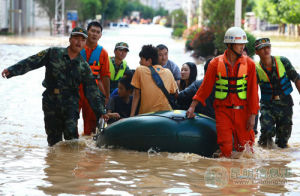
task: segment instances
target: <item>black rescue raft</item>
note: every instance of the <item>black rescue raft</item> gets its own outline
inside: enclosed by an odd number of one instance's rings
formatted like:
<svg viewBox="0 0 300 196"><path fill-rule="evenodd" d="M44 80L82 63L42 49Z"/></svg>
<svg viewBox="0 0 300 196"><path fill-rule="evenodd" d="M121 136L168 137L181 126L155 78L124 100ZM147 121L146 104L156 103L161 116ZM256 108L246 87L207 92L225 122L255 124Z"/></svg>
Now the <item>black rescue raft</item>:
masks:
<svg viewBox="0 0 300 196"><path fill-rule="evenodd" d="M145 114L130 118L122 119L112 124L103 130L98 136L96 140L98 147L107 146L122 147L128 149L140 151L147 151L152 148L159 151L193 153L208 157L211 157L218 148L217 141L215 120L203 115L199 114L198 113L194 119L186 119L186 111L178 110L167 111Z"/></svg>

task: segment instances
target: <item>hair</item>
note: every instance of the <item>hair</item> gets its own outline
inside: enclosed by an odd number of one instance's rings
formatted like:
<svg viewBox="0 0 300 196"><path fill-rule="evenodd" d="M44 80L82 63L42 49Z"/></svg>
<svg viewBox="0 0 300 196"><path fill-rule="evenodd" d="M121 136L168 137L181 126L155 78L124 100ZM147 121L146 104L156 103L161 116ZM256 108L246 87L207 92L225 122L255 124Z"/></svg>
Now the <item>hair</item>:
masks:
<svg viewBox="0 0 300 196"><path fill-rule="evenodd" d="M197 75L197 65L196 67L195 63L190 62L187 62L183 64L187 64L190 69L190 74L188 80L188 85L192 84L196 79ZM181 79L180 82L180 87L181 89L185 89L187 86L186 87L186 83L185 81Z"/></svg>
<svg viewBox="0 0 300 196"><path fill-rule="evenodd" d="M134 72L136 71L132 69L128 69L130 70L126 70L123 75L123 78L128 78L131 82Z"/></svg>
<svg viewBox="0 0 300 196"><path fill-rule="evenodd" d="M120 84L124 85L125 89L128 90L133 90L134 87L131 85L131 79L127 78L121 78L119 81Z"/></svg>
<svg viewBox="0 0 300 196"><path fill-rule="evenodd" d="M142 49L139 54L139 57L144 58L147 60L150 59L152 60L152 65L154 65L158 64L158 52L157 48L152 45L144 45L142 48Z"/></svg>
<svg viewBox="0 0 300 196"><path fill-rule="evenodd" d="M88 31L92 26L99 27L101 30L102 33L103 28L101 24L97 21L93 21L89 23L87 29Z"/></svg>
<svg viewBox="0 0 300 196"><path fill-rule="evenodd" d="M168 50L167 46L163 44L159 44L158 46L157 44L157 49L160 50L166 49L168 52Z"/></svg>
<svg viewBox="0 0 300 196"><path fill-rule="evenodd" d="M206 73L208 66L211 61L214 57L212 57L208 59L207 60L205 63L204 68L204 75Z"/></svg>

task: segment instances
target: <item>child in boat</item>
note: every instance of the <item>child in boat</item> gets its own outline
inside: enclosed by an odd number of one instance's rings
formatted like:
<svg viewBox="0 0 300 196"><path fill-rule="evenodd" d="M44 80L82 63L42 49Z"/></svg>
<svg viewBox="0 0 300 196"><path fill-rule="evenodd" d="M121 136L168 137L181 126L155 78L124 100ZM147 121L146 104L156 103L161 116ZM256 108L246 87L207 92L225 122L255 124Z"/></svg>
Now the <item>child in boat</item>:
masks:
<svg viewBox="0 0 300 196"><path fill-rule="evenodd" d="M132 96L133 86L129 83L131 83L131 79L129 78L121 78L118 84L118 94L116 95L111 97L109 103L107 107L109 119L108 124L110 124L120 119L129 117L130 116L132 101Z"/></svg>

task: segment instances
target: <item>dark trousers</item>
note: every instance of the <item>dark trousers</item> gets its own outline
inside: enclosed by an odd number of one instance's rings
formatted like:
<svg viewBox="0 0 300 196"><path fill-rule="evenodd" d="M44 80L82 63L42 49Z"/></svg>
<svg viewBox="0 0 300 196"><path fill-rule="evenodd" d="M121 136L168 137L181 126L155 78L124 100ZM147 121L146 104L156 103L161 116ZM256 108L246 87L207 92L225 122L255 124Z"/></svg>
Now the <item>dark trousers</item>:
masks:
<svg viewBox="0 0 300 196"><path fill-rule="evenodd" d="M62 140L63 136L65 140L77 139L78 137L77 123L79 116L77 109L78 111L78 106L72 107L67 105L63 105L58 102L54 100L48 100L44 98L43 99L43 106L44 116L45 128L47 136L48 145L51 146Z"/></svg>
<svg viewBox="0 0 300 196"><path fill-rule="evenodd" d="M291 135L292 127L292 119L293 111L292 106L281 106L274 104L262 104L261 107L261 114L260 118L261 130L260 142L263 142L269 140L274 136L276 135L276 138L275 143L280 147L286 147L286 146Z"/></svg>

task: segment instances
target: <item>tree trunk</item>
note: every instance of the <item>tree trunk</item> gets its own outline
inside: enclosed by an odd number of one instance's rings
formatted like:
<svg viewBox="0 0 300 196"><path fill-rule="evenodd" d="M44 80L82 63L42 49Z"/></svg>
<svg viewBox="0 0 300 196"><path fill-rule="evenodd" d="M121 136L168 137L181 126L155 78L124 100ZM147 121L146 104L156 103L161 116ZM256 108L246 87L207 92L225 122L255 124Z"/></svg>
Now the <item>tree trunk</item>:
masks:
<svg viewBox="0 0 300 196"><path fill-rule="evenodd" d="M52 37L53 33L53 25L52 24L53 18L49 17L49 22L50 34Z"/></svg>

